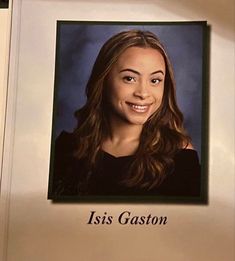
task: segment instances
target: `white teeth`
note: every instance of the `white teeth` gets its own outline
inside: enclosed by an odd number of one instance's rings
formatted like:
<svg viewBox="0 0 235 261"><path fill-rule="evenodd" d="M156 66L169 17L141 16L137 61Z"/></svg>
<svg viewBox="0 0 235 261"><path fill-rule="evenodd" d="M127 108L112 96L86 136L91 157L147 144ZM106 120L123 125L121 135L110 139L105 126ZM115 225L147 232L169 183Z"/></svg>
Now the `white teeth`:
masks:
<svg viewBox="0 0 235 261"><path fill-rule="evenodd" d="M137 105L131 105L133 108L142 110L147 109L147 108L146 104L145 106Z"/></svg>
<svg viewBox="0 0 235 261"><path fill-rule="evenodd" d="M129 104L131 108L137 112L146 112L148 109L149 105L143 105Z"/></svg>

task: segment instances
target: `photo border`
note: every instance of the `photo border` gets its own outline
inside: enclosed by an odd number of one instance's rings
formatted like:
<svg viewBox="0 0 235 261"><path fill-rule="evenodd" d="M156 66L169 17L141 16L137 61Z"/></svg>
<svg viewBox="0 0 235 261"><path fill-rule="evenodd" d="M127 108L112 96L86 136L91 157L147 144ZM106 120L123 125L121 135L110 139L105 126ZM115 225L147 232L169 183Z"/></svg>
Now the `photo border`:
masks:
<svg viewBox="0 0 235 261"><path fill-rule="evenodd" d="M208 151L209 117L209 58L210 28L207 24L207 21L150 21L91 21L57 20L56 48L55 69L54 87L53 110L52 130L51 139L51 144L50 167L49 174L48 195L48 199L52 200L54 203L67 202L80 202L84 203L88 202L97 203L152 203L164 203L203 204L208 204ZM170 196L110 196L68 196L54 197L51 192L52 191L53 173L54 150L55 144L55 123L57 107L59 74L57 65L58 65L60 57L59 56L60 43L57 41L60 37L60 26L63 24L105 25L124 25L128 26L137 25L143 26L154 25L201 25L203 30L202 31L203 44L202 53L202 87L201 130L201 190L200 197Z"/></svg>

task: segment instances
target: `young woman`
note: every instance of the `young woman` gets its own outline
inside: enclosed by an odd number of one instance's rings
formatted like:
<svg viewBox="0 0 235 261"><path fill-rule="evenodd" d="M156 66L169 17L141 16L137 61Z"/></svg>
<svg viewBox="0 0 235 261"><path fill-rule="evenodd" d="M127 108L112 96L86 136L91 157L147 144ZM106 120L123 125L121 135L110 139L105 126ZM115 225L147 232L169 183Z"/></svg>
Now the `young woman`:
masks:
<svg viewBox="0 0 235 261"><path fill-rule="evenodd" d="M73 133L62 132L56 141L55 150L52 189L52 198L71 196L91 195L96 196L102 195L117 196L135 195L189 196L200 196L200 167L197 154L190 143L190 139L183 127L183 117L176 103L174 78L171 64L163 46L154 34L147 31L132 30L119 33L108 40L102 47L96 60L86 88L87 101L85 105L76 112L78 123Z"/></svg>

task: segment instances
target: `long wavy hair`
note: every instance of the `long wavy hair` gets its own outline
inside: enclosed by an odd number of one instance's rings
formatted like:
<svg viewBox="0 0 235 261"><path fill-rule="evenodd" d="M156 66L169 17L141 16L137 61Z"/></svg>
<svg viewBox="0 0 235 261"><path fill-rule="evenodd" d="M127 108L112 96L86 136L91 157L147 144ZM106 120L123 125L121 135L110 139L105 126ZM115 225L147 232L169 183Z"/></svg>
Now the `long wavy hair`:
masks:
<svg viewBox="0 0 235 261"><path fill-rule="evenodd" d="M158 50L164 58L166 67L164 90L162 101L160 106L157 110L147 121L144 125L139 140L139 145L132 163L129 169L128 174L122 182L127 187L139 187L147 190L159 186L169 172L171 172L174 166L174 155L181 149L187 146L190 140L183 127L183 116L178 107L176 102L175 83L172 66L164 47L160 42L156 35L149 31L132 30L121 32L110 38L102 47L95 62L89 79L86 88L87 103L75 113L78 123L74 133L77 144L75 154L78 159L84 159L86 163L86 168L88 172L95 169L99 158L102 142L107 135L109 128L106 112L105 91L105 87L108 75L112 67L116 62L121 54L128 48L132 47L151 48Z"/></svg>

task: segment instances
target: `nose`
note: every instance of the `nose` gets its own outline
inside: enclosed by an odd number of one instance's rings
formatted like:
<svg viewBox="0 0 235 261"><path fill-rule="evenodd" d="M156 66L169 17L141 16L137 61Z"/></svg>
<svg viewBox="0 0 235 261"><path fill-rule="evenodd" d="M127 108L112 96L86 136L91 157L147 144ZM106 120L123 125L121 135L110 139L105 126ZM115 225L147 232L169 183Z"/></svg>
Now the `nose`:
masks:
<svg viewBox="0 0 235 261"><path fill-rule="evenodd" d="M140 98L140 99L144 99L148 98L150 94L149 91L147 84L143 83L139 83L137 87L136 85L136 87L133 94L134 96Z"/></svg>

